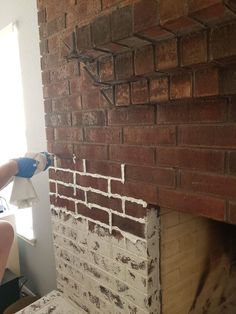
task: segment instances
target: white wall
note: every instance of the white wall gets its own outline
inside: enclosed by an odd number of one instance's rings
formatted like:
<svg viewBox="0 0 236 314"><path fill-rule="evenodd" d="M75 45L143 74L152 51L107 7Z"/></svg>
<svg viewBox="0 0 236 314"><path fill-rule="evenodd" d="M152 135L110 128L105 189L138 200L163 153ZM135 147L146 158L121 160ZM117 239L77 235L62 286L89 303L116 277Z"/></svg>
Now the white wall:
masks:
<svg viewBox="0 0 236 314"><path fill-rule="evenodd" d="M24 96L26 119L26 124L28 147L28 151L44 151L46 148L46 139L44 125L44 115L40 64L39 41L36 0L0 0L0 29L12 22L18 21L19 40ZM38 205L33 208L33 222L35 234L37 240L35 248L19 238L21 274L28 279L27 287L36 293L43 295L55 288L56 283L55 274L55 266L53 252L49 200L48 174L44 173L34 178L35 187L37 191L40 201Z"/></svg>

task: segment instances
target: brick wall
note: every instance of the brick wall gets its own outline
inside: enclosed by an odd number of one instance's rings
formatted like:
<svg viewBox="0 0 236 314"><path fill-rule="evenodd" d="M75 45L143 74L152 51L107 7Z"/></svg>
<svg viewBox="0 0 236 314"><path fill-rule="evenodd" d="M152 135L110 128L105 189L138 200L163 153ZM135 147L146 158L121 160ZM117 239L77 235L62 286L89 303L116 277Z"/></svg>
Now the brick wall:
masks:
<svg viewBox="0 0 236 314"><path fill-rule="evenodd" d="M62 215L69 215L75 219L85 221L89 235L94 233L89 227L92 223L109 232L107 243L112 244L114 233L123 239L148 243L149 213L156 210L156 230L159 230L158 209L175 210L236 224L235 208L236 204L236 152L235 100L236 84L236 51L235 38L236 34L235 5L231 0L200 1L134 0L59 0L38 0L41 60L48 150L56 155L54 168L50 169L50 186L52 210L61 219L59 232L55 228L55 245L71 251L70 237L59 236L66 229ZM139 311L159 313L159 284L157 284L155 305L145 302L136 304L124 294L124 304L133 303ZM58 286L65 292L67 279L63 281L61 275L69 273L60 265L60 259L67 260L67 255L58 251ZM106 287L113 291L99 296L113 308L117 288L114 284L115 276L107 272L113 279L112 288L108 283ZM109 263L121 262L106 252L101 255L109 259ZM123 249L127 255L135 253L126 245ZM147 285L145 294L149 299L153 292ZM129 280L118 276L132 290ZM134 313L124 305L123 312ZM153 259L159 261L158 249ZM146 261L151 259L146 249ZM154 268L158 274L158 261ZM74 265L72 260L70 266L78 269ZM130 262L130 257L122 259ZM83 306L89 306L87 300ZM138 272L138 277L145 274ZM92 253L93 247L87 250ZM86 254L85 261L90 259Z"/></svg>

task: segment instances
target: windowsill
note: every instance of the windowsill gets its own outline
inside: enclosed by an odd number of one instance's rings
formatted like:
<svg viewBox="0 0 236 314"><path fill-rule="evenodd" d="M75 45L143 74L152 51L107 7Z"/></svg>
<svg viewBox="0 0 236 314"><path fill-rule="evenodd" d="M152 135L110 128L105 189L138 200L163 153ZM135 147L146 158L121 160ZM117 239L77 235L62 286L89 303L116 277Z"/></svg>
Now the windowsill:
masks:
<svg viewBox="0 0 236 314"><path fill-rule="evenodd" d="M18 230L17 233L16 233L18 237L27 243L33 246L37 245L36 244L36 239L33 234L33 229L28 229L24 230Z"/></svg>

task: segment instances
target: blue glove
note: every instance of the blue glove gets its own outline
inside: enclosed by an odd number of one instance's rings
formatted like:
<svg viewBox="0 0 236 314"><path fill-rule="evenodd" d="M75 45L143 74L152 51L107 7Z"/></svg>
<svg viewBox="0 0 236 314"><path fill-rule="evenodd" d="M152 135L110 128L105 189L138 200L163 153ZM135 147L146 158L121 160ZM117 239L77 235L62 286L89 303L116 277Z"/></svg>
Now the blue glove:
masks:
<svg viewBox="0 0 236 314"><path fill-rule="evenodd" d="M38 162L34 159L26 157L22 157L22 158L15 159L15 160L17 163L18 168L18 172L17 172L16 176L26 178L31 178L34 174L37 168Z"/></svg>

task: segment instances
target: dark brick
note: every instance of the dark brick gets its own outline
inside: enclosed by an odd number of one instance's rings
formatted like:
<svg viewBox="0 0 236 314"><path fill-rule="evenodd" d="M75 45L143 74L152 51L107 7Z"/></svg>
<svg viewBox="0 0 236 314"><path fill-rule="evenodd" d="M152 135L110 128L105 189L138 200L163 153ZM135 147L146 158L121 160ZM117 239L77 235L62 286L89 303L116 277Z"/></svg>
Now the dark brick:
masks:
<svg viewBox="0 0 236 314"><path fill-rule="evenodd" d="M128 79L134 75L133 64L133 57L131 52L128 52L117 55L115 58L115 61L116 77L119 80Z"/></svg>
<svg viewBox="0 0 236 314"><path fill-rule="evenodd" d="M143 0L136 2L134 5L134 32L139 32L147 29L154 26L159 25L159 19L158 4L156 0Z"/></svg>
<svg viewBox="0 0 236 314"><path fill-rule="evenodd" d="M149 73L154 72L154 52L153 47L152 45L148 45L141 48L139 48L135 50L134 59L135 75L140 75Z"/></svg>
<svg viewBox="0 0 236 314"><path fill-rule="evenodd" d="M124 84L119 84L115 86L115 102L116 106L127 106L131 103L130 96L130 85L127 83L122 83Z"/></svg>
<svg viewBox="0 0 236 314"><path fill-rule="evenodd" d="M144 104L149 102L149 96L148 83L146 79L144 79L134 82L131 83L131 100L132 104Z"/></svg>
<svg viewBox="0 0 236 314"><path fill-rule="evenodd" d="M112 225L117 227L122 230L128 232L130 232L135 235L140 237L145 238L145 225L138 222L132 220L128 218L126 218L113 214L112 217Z"/></svg>

